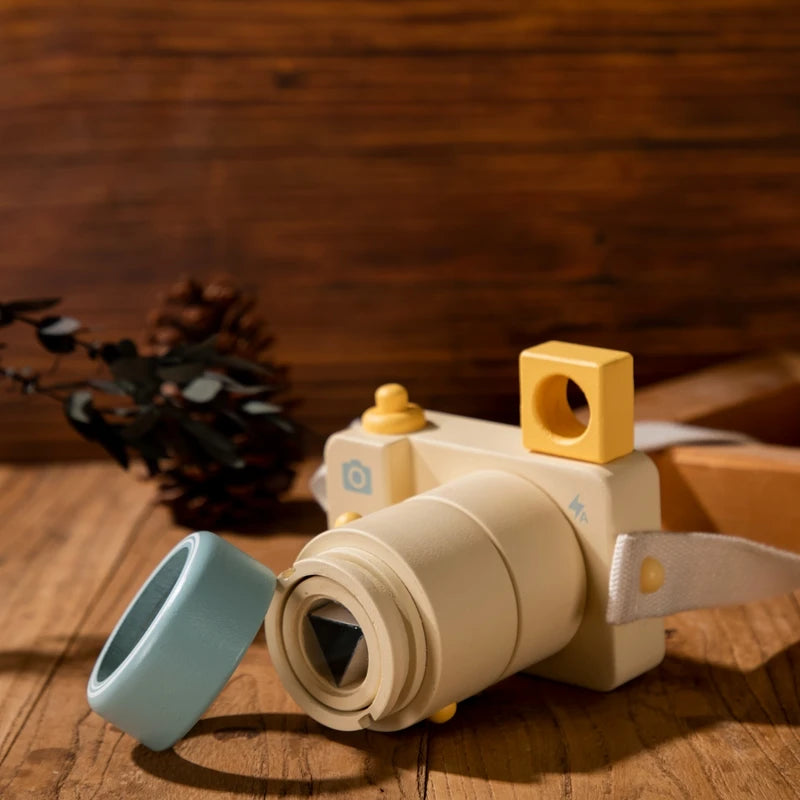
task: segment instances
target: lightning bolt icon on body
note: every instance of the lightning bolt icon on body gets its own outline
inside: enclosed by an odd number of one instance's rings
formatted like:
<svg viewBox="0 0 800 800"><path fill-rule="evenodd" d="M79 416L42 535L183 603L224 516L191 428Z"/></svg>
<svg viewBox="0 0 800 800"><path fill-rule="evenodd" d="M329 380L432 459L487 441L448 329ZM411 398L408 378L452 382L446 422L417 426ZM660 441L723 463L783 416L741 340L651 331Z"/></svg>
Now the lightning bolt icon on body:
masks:
<svg viewBox="0 0 800 800"><path fill-rule="evenodd" d="M585 506L580 501L580 497L578 493L574 498L569 505L568 509L573 512L575 520L583 523L588 522L588 517L584 510Z"/></svg>

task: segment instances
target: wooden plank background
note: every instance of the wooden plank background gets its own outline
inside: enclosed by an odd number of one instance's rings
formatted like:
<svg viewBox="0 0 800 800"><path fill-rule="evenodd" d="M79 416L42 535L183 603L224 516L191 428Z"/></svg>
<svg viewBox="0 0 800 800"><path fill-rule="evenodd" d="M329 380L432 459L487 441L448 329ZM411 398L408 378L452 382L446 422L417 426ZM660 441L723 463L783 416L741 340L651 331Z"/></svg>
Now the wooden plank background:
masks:
<svg viewBox="0 0 800 800"><path fill-rule="evenodd" d="M292 365L300 419L321 435L339 427L368 404L373 387L386 379L400 379L427 406L509 421L516 417L516 352L551 337L628 349L635 354L639 385L744 353L800 345L800 16L790 0L604 0L591 4L569 0L398 0L386 4L367 0L185 0L167 5L154 0L0 0L0 297L62 294L65 310L91 325L99 336L139 335L159 289L181 274L231 273L257 290L278 339L277 358ZM89 453L45 399L0 395L0 458L58 458ZM28 331L3 330L4 364L46 366Z"/></svg>

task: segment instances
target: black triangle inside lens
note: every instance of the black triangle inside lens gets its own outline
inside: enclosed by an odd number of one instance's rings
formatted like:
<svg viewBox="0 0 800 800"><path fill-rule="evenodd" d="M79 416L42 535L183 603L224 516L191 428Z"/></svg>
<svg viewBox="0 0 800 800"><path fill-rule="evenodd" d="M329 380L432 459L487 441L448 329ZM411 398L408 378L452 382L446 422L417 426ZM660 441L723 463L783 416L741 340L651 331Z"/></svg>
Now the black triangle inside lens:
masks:
<svg viewBox="0 0 800 800"><path fill-rule="evenodd" d="M341 686L343 678L363 637L363 633L360 627L356 624L311 613L308 618L318 642L320 650L337 686Z"/></svg>

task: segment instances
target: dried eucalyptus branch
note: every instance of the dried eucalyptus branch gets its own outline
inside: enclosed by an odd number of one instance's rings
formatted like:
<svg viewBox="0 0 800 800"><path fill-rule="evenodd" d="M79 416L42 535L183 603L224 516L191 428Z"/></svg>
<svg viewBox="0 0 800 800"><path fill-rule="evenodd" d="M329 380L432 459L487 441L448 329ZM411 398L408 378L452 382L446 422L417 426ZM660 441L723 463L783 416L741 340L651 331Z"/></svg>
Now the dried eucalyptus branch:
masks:
<svg viewBox="0 0 800 800"><path fill-rule="evenodd" d="M170 489L188 480L203 484L203 491L214 490L206 481L211 477L229 492L231 486L256 487L264 494L264 469L280 470L281 480L271 480L275 494L287 486L292 474L289 464L300 456L298 428L283 414L283 408L272 399L286 388L279 371L232 354L219 353L214 336L197 343L181 343L157 355L142 355L133 341L93 342L79 337L83 329L79 320L50 313L38 318L35 312L48 312L61 301L55 297L0 303L0 328L17 322L34 327L41 347L58 357L84 350L89 359L103 363L109 375L61 384L43 384L41 374L0 365L0 376L16 384L25 395L40 394L60 403L68 422L83 438L98 443L125 469L133 456L141 459L151 476L161 475Z"/></svg>

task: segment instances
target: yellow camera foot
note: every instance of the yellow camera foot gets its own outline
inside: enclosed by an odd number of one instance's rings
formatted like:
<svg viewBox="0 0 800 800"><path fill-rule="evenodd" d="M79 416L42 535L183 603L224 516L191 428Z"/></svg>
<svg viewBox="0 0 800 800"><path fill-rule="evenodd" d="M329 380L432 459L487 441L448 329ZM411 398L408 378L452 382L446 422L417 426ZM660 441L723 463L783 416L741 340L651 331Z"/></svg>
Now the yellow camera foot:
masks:
<svg viewBox="0 0 800 800"><path fill-rule="evenodd" d="M333 524L333 528L337 528L342 527L362 517L362 515L354 511L345 511L336 518Z"/></svg>
<svg viewBox="0 0 800 800"><path fill-rule="evenodd" d="M428 717L428 720L434 723L441 724L445 723L452 719L456 712L457 708L457 703L454 702L449 704Z"/></svg>

